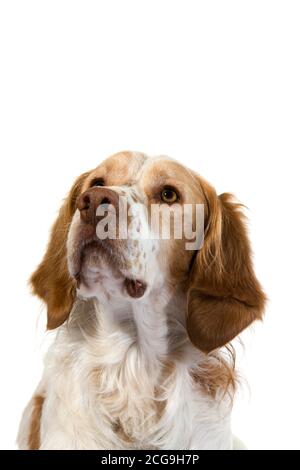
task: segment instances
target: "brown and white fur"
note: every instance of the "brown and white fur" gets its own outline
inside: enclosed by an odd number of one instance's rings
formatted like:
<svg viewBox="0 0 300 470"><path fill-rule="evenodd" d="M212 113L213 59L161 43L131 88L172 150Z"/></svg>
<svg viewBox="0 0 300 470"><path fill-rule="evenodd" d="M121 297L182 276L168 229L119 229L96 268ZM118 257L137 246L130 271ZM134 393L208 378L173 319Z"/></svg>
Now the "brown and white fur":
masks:
<svg viewBox="0 0 300 470"><path fill-rule="evenodd" d="M262 318L265 297L253 271L249 244L240 205L235 202L230 194L217 195L213 187L197 174L167 157L151 158L136 152L122 152L109 158L93 170L83 174L75 182L59 213L43 260L31 278L33 290L47 305L48 329L57 329L56 339L47 354L43 377L24 413L17 441L21 449L231 449L236 447L230 425L230 416L236 381L230 341L255 320ZM153 203L160 203L159 194L165 186L175 188L180 195L180 203L203 203L205 208L205 234L203 247L197 252L185 250L185 240L112 240L99 244L93 243L81 216L78 198L86 193L110 190L127 198L129 205L139 201L148 207ZM127 279L141 280L147 287L144 294L138 298L130 295L126 286ZM149 230L142 210L132 215L132 230ZM93 187L93 182L102 178L105 188Z"/></svg>

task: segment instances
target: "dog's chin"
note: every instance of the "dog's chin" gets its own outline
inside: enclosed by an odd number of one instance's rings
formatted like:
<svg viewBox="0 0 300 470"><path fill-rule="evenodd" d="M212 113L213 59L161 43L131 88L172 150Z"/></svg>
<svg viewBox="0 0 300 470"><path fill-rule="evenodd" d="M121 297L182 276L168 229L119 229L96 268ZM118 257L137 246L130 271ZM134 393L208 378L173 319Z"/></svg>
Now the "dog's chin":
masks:
<svg viewBox="0 0 300 470"><path fill-rule="evenodd" d="M78 295L89 298L93 296L102 297L104 293L107 298L116 297L124 297L134 299L139 299L143 297L147 289L147 285L143 280L134 278L127 273L126 264L120 255L114 251L110 245L93 241L82 246L79 254L77 253L75 257L77 265L69 259L69 266L71 266L72 277L76 278Z"/></svg>
<svg viewBox="0 0 300 470"><path fill-rule="evenodd" d="M108 241L103 241L96 239L84 240L86 239L79 239L68 251L68 265L71 276L77 280L83 275L86 267L88 267L97 270L101 269L101 265L105 262L112 267L121 267L122 259Z"/></svg>

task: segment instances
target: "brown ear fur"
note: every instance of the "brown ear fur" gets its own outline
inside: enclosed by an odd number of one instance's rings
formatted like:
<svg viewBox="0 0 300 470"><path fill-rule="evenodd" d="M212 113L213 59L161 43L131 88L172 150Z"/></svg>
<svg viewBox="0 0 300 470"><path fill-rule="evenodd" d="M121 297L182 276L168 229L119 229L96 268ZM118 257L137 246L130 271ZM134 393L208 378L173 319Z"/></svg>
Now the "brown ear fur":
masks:
<svg viewBox="0 0 300 470"><path fill-rule="evenodd" d="M232 202L233 195L225 193L218 197L213 188L206 183L202 184L208 207L208 216L203 247L198 253L193 265L188 300L187 331L192 342L196 347L205 352L209 352L224 345L230 341L255 320L262 318L265 301L265 296L254 274L251 258L251 252L240 204Z"/></svg>
<svg viewBox="0 0 300 470"><path fill-rule="evenodd" d="M57 218L52 228L50 238L46 252L42 261L35 272L31 275L30 282L32 287L33 293L41 298L47 305L47 328L52 329L56 328L62 324L67 318L71 310L75 298L76 288L74 280L70 277L67 266L67 256L66 243L69 226L75 211L76 199L80 192L83 183L89 173L88 172L81 175L74 183L69 194L65 200L60 210Z"/></svg>

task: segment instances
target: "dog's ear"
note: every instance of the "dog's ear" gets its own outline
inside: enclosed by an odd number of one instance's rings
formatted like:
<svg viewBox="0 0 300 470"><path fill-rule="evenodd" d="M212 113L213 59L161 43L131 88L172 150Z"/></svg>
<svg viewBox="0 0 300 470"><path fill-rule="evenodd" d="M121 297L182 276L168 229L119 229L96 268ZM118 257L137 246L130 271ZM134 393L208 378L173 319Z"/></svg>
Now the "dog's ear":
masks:
<svg viewBox="0 0 300 470"><path fill-rule="evenodd" d="M209 352L224 345L230 341L255 320L262 318L265 302L265 296L254 274L251 258L251 252L241 205L232 201L233 196L227 193L217 196L213 188L207 182L202 182L207 208L206 223L203 247L197 254L192 267L188 297L187 331L192 342L195 346L204 352Z"/></svg>
<svg viewBox="0 0 300 470"><path fill-rule="evenodd" d="M30 279L33 293L42 299L47 304L47 328L52 329L56 328L62 324L68 317L74 302L76 291L76 286L75 282L69 275L67 264L67 253L66 244L69 227L76 208L76 200L81 190L83 184L89 172L83 174L76 180L71 189L60 210L57 218L52 228L46 252L41 263L32 275Z"/></svg>

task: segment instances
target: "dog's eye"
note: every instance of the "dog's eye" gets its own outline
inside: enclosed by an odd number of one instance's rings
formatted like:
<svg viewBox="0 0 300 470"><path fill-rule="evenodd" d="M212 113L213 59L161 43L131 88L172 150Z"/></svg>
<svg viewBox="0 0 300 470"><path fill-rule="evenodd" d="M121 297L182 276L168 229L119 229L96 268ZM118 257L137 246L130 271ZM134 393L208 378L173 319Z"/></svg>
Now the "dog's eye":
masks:
<svg viewBox="0 0 300 470"><path fill-rule="evenodd" d="M179 198L178 194L177 193L174 189L170 188L164 188L161 193L161 200L166 203L171 204L176 202Z"/></svg>
<svg viewBox="0 0 300 470"><path fill-rule="evenodd" d="M103 178L97 178L95 179L91 182L90 188L91 187L100 186L100 187L105 185L104 180Z"/></svg>

